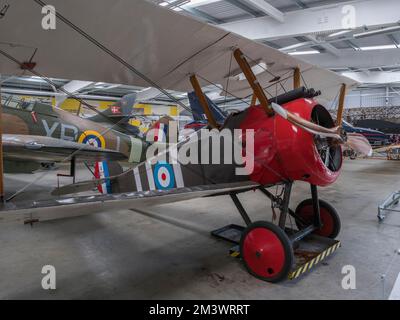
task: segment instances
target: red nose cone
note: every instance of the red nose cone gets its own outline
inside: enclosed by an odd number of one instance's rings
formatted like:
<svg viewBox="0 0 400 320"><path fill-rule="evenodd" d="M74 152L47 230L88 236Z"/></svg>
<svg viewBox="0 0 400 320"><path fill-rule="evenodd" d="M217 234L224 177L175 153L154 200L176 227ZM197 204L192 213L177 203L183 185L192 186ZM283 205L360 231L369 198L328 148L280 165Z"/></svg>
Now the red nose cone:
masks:
<svg viewBox="0 0 400 320"><path fill-rule="evenodd" d="M284 180L301 180L320 186L324 186L332 183L339 177L342 161L341 146L329 148L331 153L321 155L316 145L315 136L301 128L297 127L278 115L268 117L260 106L253 106L248 108L246 117L241 125L241 129L254 129L255 133L254 142L254 169L250 176L252 180L264 185L277 183ZM283 105L284 108L309 121L315 121L316 117L322 126L333 127L334 123L327 110L312 99L298 99Z"/></svg>

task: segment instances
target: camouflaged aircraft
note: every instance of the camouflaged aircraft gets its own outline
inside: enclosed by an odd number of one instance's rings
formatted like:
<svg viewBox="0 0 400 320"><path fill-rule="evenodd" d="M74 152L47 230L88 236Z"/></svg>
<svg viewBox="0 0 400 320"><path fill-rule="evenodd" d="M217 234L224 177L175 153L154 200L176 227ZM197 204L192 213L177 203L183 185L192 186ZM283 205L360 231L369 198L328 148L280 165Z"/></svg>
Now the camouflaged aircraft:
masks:
<svg viewBox="0 0 400 320"><path fill-rule="evenodd" d="M16 100L10 97L2 102L3 147L5 172L12 173L29 173L41 167L58 162L71 162L71 166L76 161L96 162L101 161L126 161L133 163L141 162L146 143L141 139L120 132L104 126L89 119L84 119L58 108L54 108L50 105L37 102L26 102ZM114 124L115 128L119 124Z"/></svg>
<svg viewBox="0 0 400 320"><path fill-rule="evenodd" d="M136 93L132 93L124 96L123 98L112 105L104 111L93 116L86 117L86 119L96 122L106 127L113 127L113 129L119 132L124 133L129 135L140 136L142 135L138 127L132 125L128 122L133 117L134 106L136 102Z"/></svg>

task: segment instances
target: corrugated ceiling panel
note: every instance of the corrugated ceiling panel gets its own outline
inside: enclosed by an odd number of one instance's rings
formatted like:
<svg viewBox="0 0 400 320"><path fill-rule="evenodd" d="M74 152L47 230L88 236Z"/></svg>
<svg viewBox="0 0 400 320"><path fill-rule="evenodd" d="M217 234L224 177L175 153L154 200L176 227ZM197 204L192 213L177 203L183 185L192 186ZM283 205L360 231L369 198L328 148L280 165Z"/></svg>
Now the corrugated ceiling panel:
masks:
<svg viewBox="0 0 400 320"><path fill-rule="evenodd" d="M209 3L195 8L209 15L222 20L230 20L237 17L249 18L253 17L249 13L225 1L217 1L219 2Z"/></svg>

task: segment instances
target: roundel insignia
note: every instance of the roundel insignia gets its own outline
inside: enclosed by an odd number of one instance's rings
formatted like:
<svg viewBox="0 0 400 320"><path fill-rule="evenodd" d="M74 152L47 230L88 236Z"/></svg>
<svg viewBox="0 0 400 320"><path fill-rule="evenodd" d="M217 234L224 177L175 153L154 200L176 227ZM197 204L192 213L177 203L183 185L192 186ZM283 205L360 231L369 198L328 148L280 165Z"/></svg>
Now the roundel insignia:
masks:
<svg viewBox="0 0 400 320"><path fill-rule="evenodd" d="M155 165L154 170L154 178L155 184L157 189L170 189L175 187L175 178L173 169L171 165L167 163L162 163L160 162Z"/></svg>
<svg viewBox="0 0 400 320"><path fill-rule="evenodd" d="M79 143L87 144L91 145L95 147L101 148L105 148L105 140L103 136L99 133L97 131L91 130L85 130L80 136L78 140Z"/></svg>

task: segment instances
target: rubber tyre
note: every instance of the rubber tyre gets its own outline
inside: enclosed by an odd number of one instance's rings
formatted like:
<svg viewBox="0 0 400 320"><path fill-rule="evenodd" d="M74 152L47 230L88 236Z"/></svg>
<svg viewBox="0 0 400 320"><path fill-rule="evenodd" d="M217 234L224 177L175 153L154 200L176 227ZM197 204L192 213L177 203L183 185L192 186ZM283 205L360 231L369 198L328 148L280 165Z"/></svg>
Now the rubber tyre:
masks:
<svg viewBox="0 0 400 320"><path fill-rule="evenodd" d="M314 234L330 238L335 239L340 232L341 226L340 218L335 208L327 202L323 200L319 200L320 211L323 227L320 229L313 232ZM304 225L296 219L296 224L299 230L303 229L312 223L313 215L313 210L312 199L306 199L299 204L296 209L295 214L301 217L309 223Z"/></svg>
<svg viewBox="0 0 400 320"><path fill-rule="evenodd" d="M293 249L289 239L285 232L277 226L269 222L261 221L253 223L247 227L242 235L240 243L240 254L245 266L249 273L259 279L269 282L278 282L288 278L294 259Z"/></svg>

